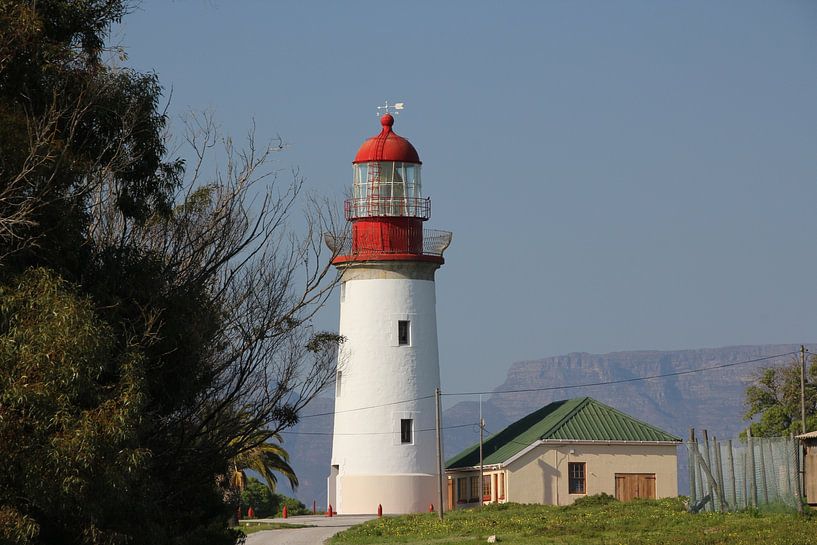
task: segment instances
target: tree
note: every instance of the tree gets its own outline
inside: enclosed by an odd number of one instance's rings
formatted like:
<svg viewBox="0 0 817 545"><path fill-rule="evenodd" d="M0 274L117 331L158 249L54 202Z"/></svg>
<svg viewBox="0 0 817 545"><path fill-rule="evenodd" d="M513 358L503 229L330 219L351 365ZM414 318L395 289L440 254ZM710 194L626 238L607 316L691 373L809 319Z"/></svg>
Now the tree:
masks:
<svg viewBox="0 0 817 545"><path fill-rule="evenodd" d="M746 390L746 404L747 410L744 416L746 420L758 419L750 424L752 435L759 437L776 437L801 433L801 391L800 386L801 364L798 358L783 366L762 368L757 374L753 382ZM806 430L817 430L817 357L811 356L807 369L806 382Z"/></svg>
<svg viewBox="0 0 817 545"><path fill-rule="evenodd" d="M256 479L250 477L247 481L241 493L241 510L243 514L248 513L248 509L252 506L256 517L269 517L274 516L279 510L279 502L278 495L273 493L268 487Z"/></svg>
<svg viewBox="0 0 817 545"><path fill-rule="evenodd" d="M249 507L253 508L256 517L272 517L281 513L284 505L286 505L290 515L296 515L311 514L304 504L296 499L280 494L274 493L266 486L261 482L251 477L247 481L246 486L241 494L241 510L245 515L248 511Z"/></svg>
<svg viewBox="0 0 817 545"><path fill-rule="evenodd" d="M298 478L289 463L289 453L279 444L283 441L279 434L272 434L266 441L237 454L230 462L231 466L230 480L234 487L242 491L247 480L245 470L252 470L259 474L266 482L269 489L274 492L277 486L277 473L287 478L294 491L298 485ZM267 437L269 434L268 430L258 430L259 436ZM249 445L255 442L250 440Z"/></svg>
<svg viewBox="0 0 817 545"><path fill-rule="evenodd" d="M320 202L307 198L304 214L295 213L303 200L301 179L279 180L266 165L282 145L256 147L252 134L244 151L218 135L210 117L193 118L187 138L195 159L189 163L167 156L166 115L158 107L162 92L156 77L106 65L104 44L110 25L126 14L128 5L120 0L40 0L36 2L0 1L0 248L0 466L0 543L154 544L233 543L237 537L226 524L238 501L224 478L233 459L255 449L298 420L298 411L332 379L339 336L312 330L309 321L330 294L337 279L321 246L320 232L336 230L336 217ZM213 173L203 166L221 147L225 170ZM289 227L297 218L303 225L299 232Z"/></svg>

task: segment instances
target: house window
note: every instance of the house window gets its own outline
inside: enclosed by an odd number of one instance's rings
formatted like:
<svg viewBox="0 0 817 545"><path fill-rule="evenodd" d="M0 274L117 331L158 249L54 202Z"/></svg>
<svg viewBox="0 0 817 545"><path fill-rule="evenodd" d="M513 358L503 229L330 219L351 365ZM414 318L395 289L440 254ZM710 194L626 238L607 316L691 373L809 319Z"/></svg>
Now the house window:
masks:
<svg viewBox="0 0 817 545"><path fill-rule="evenodd" d="M468 483L466 478L457 478L457 503L466 503L468 499L467 485Z"/></svg>
<svg viewBox="0 0 817 545"><path fill-rule="evenodd" d="M401 443L405 444L408 443L412 443L412 427L413 419L401 419Z"/></svg>
<svg viewBox="0 0 817 545"><path fill-rule="evenodd" d="M398 345L408 345L410 338L410 322L406 320L398 320Z"/></svg>
<svg viewBox="0 0 817 545"><path fill-rule="evenodd" d="M498 500L502 500L505 498L504 473L498 473L498 489L497 496Z"/></svg>
<svg viewBox="0 0 817 545"><path fill-rule="evenodd" d="M490 501L491 497L491 475L484 475L483 480L482 495L483 501Z"/></svg>
<svg viewBox="0 0 817 545"><path fill-rule="evenodd" d="M570 494L586 494L586 464L583 462L569 462L568 465L569 491Z"/></svg>
<svg viewBox="0 0 817 545"><path fill-rule="evenodd" d="M475 475L470 478L470 495L469 502L478 502L479 500L478 493L479 495L479 476Z"/></svg>
<svg viewBox="0 0 817 545"><path fill-rule="evenodd" d="M341 393L342 375L342 371L338 371L336 377L336 397L340 397Z"/></svg>

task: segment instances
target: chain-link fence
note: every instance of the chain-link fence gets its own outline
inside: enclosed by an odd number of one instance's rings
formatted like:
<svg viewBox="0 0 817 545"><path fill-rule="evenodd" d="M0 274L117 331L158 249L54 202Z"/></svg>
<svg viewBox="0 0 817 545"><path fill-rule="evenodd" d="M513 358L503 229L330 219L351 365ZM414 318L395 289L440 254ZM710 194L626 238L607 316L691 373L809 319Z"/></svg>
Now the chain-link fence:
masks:
<svg viewBox="0 0 817 545"><path fill-rule="evenodd" d="M703 511L732 511L750 508L771 509L782 507L801 509L800 468L802 463L798 441L793 438L749 438L745 441L725 441L710 440L705 436L703 441L690 441L686 443L689 456L688 466L690 487L689 509L693 512Z"/></svg>

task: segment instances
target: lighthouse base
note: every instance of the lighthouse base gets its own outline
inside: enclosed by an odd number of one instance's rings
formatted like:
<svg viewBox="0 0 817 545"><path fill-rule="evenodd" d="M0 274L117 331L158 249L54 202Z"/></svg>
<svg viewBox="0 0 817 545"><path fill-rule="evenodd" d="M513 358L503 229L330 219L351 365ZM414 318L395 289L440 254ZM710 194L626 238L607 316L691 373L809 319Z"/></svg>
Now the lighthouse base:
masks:
<svg viewBox="0 0 817 545"><path fill-rule="evenodd" d="M337 501L336 509L339 514L375 514L380 504L385 514L401 514L427 512L432 504L435 510L439 509L438 502L437 475L425 474L356 475L339 475L328 478L329 497Z"/></svg>

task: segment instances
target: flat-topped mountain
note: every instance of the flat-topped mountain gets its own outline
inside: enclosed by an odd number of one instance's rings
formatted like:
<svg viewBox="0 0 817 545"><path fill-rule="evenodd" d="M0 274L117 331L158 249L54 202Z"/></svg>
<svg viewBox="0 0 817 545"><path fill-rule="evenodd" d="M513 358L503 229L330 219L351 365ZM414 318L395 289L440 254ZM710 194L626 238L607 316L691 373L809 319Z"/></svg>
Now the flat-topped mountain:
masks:
<svg viewBox="0 0 817 545"><path fill-rule="evenodd" d="M603 354L576 353L515 363L510 366L505 382L483 397L482 410L488 432L493 433L519 418L553 401L581 396L589 396L678 436L687 437L689 427L709 430L710 434L724 439L733 438L744 428L744 391L759 368L790 362L800 345L759 345L671 351L632 351ZM310 507L314 498L319 507L324 507L331 446L332 416L305 418L291 432L283 435L301 484L295 495ZM462 397L452 395L443 398L448 407L443 414L444 450L447 458L478 441L479 400L474 396ZM333 405L332 399L320 398L305 409L304 414L331 413ZM686 490L686 471L679 470L681 494ZM447 394L457 394L456 384L445 384L443 390ZM813 353L817 345L808 345Z"/></svg>

